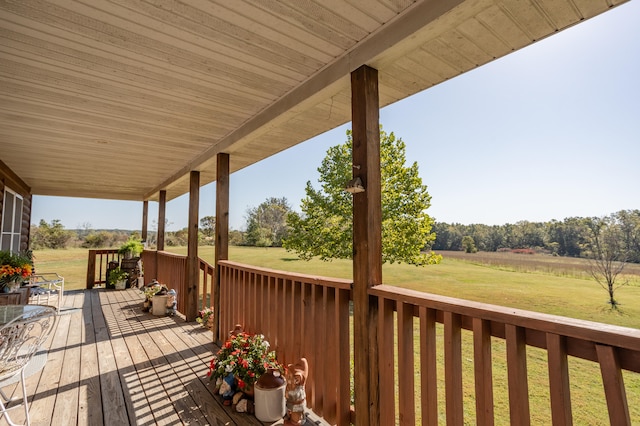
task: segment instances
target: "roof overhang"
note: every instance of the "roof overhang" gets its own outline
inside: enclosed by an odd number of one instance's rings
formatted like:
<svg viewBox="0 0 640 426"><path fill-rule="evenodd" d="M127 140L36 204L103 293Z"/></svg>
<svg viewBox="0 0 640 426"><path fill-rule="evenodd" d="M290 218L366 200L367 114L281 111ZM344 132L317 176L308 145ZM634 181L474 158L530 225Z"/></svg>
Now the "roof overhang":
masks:
<svg viewBox="0 0 640 426"><path fill-rule="evenodd" d="M198 169L202 186L215 180L217 153L229 153L232 173L351 120L350 72L364 64L378 69L381 108L478 67L607 10L623 1L587 0L533 0L403 1L379 0L312 2L209 1L205 2L98 0L84 3L58 0L26 0L0 3L0 158L35 194L132 200L156 200L159 190L166 190L168 201L189 191L189 172Z"/></svg>

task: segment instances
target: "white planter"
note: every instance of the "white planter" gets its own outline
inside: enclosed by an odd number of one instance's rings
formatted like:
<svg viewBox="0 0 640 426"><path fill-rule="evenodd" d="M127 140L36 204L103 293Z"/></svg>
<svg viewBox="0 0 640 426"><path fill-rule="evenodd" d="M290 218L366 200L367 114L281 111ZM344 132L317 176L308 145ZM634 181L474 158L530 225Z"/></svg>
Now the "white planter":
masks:
<svg viewBox="0 0 640 426"><path fill-rule="evenodd" d="M115 289L118 290L124 290L126 287L126 280L117 280L115 284Z"/></svg>
<svg viewBox="0 0 640 426"><path fill-rule="evenodd" d="M152 299L152 314L158 316L165 316L167 308L167 300L168 296L164 295L155 295Z"/></svg>

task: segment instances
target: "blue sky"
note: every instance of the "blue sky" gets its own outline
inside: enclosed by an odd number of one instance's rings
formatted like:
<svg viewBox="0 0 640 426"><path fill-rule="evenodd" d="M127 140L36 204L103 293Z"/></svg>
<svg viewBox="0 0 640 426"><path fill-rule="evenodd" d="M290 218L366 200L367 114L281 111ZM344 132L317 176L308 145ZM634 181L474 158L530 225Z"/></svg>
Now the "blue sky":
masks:
<svg viewBox="0 0 640 426"><path fill-rule="evenodd" d="M379 118L387 133L392 131L407 143L407 162L418 162L421 177L433 199L429 214L440 222L497 225L525 220L539 222L570 217L604 216L620 210L640 208L640 28L640 1L633 1L512 54L383 109ZM285 197L297 211L307 181L318 187L317 170L329 147L344 142L349 123L231 175L230 224L232 229L244 229L247 209L257 206L270 197ZM141 229L142 202L33 196L32 223L57 219L68 229L87 225L94 229ZM167 203L168 230L177 230L188 226L188 199L186 195ZM215 214L215 183L200 188L200 217ZM151 202L149 208L149 230L157 218L157 203Z"/></svg>

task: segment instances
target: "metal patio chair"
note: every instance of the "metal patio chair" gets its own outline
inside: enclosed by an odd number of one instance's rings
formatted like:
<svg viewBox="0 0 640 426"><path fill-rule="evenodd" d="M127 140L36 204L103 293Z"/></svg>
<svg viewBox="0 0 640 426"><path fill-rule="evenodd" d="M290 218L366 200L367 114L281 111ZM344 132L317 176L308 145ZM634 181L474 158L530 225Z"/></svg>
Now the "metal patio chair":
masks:
<svg viewBox="0 0 640 426"><path fill-rule="evenodd" d="M57 273L39 273L31 276L28 286L30 287L30 296L29 301L30 303L50 305L56 307L57 313L60 313L63 301L64 287L64 278ZM54 306L51 302L53 298L57 298L56 303Z"/></svg>
<svg viewBox="0 0 640 426"><path fill-rule="evenodd" d="M42 347L52 329L56 316L56 312L53 307L35 307L29 306L25 309L10 306L6 308L15 308L20 309L21 313L0 328L0 418L4 417L9 425L17 425L9 416L9 411L23 406L25 415L26 425L30 425L28 398L25 381L27 377L42 369L46 363L47 353ZM22 401L18 403L21 398L9 398L2 389L19 382L22 393Z"/></svg>

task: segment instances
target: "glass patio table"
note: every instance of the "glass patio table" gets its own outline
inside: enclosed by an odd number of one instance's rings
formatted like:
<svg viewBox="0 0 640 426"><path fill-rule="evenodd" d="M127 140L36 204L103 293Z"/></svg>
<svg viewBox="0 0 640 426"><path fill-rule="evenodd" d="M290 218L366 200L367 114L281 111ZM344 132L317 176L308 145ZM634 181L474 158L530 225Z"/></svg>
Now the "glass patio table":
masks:
<svg viewBox="0 0 640 426"><path fill-rule="evenodd" d="M30 316L40 316L51 312L55 314L55 308L53 307L42 305L0 305L0 326L4 325L24 315Z"/></svg>

